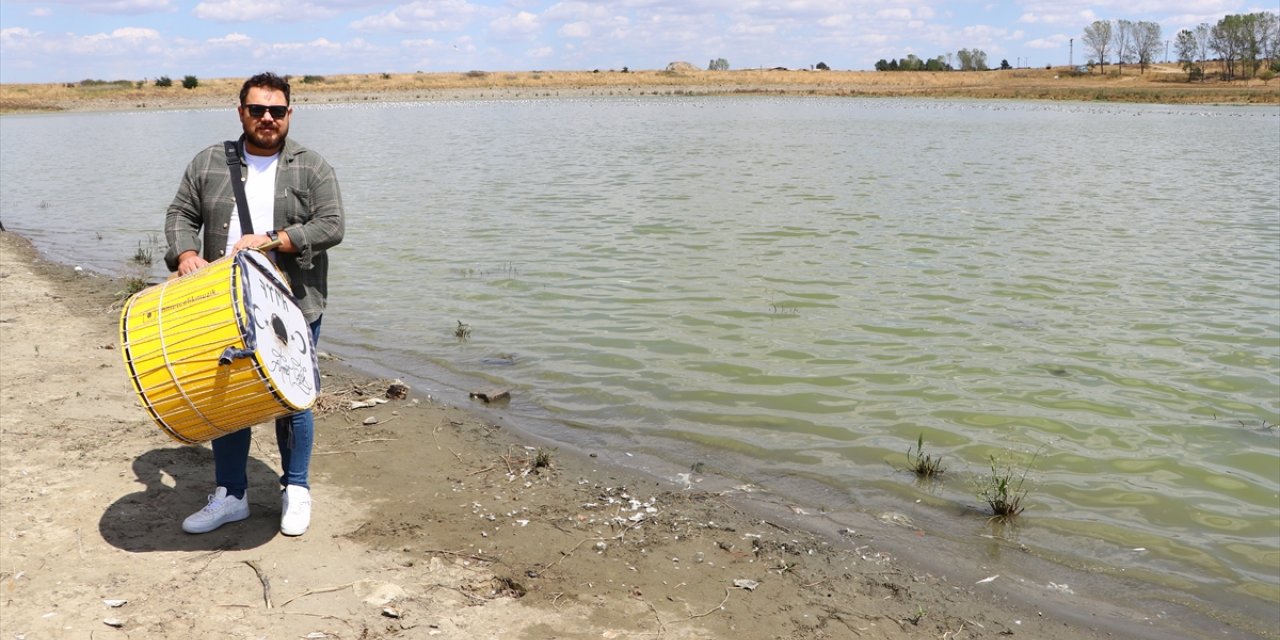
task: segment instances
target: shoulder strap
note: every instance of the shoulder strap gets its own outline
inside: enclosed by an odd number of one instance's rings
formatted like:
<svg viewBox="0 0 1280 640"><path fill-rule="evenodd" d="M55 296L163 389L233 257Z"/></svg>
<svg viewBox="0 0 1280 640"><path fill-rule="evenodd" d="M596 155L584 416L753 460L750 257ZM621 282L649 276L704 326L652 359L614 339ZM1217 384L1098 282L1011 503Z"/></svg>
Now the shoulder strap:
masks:
<svg viewBox="0 0 1280 640"><path fill-rule="evenodd" d="M253 233L253 229L246 196L239 149L236 141L228 140L223 142L226 155L226 160L230 174L233 189L238 210L242 235L249 235Z"/></svg>

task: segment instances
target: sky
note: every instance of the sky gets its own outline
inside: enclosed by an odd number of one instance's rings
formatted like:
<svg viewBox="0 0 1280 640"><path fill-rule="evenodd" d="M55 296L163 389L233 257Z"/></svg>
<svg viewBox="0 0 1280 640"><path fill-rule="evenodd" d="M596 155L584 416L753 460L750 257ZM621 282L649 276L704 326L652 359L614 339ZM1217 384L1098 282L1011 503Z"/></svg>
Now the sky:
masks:
<svg viewBox="0 0 1280 640"><path fill-rule="evenodd" d="M1126 19L1158 22L1164 40L1173 40L1180 29L1215 23L1225 15L1278 10L1273 0L509 0L5 0L0 3L0 83L76 82L82 80L147 80L159 77L240 78L262 71L293 75L467 71L661 69L678 60L706 69L711 60L724 58L732 69L767 67L809 68L823 61L832 69L871 70L877 60L916 56L926 59L970 48L985 51L989 65L1036 66L1085 63L1088 57L1080 40L1085 27L1096 20Z"/></svg>

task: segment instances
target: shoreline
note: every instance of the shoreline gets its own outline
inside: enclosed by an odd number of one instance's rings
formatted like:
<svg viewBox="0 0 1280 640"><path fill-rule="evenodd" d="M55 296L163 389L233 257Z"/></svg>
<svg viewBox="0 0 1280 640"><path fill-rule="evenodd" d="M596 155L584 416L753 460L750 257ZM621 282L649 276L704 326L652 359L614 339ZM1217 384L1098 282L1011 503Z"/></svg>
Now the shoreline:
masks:
<svg viewBox="0 0 1280 640"><path fill-rule="evenodd" d="M350 74L326 77L308 76L293 79L293 104L299 105L446 100L572 98L631 96L694 97L745 95L1069 101L1107 103L1230 105L1280 105L1280 86L1257 80L1190 82L1176 65L1164 64L1140 73L1131 68L1121 71L1110 68L1104 73L1083 73L1067 68L993 70L982 72L893 72L750 69L730 71L546 71L383 74ZM203 80L194 88L148 86L147 81L0 85L0 114L219 108L233 106L241 79L219 78Z"/></svg>
<svg viewBox="0 0 1280 640"><path fill-rule="evenodd" d="M332 631L332 637L439 637L888 638L1222 638L1269 637L1265 626L1250 630L1145 600L1142 593L1089 594L1076 579L1053 581L1063 571L1028 555L1013 542L991 539L984 559L966 558L944 539L866 514L850 526L726 480L691 474L683 485L603 462L593 454L548 449L551 467L535 466L540 450L516 427L480 418L466 408L439 405L411 390L409 399L360 410L335 410L318 417L313 474L318 506L312 531L298 539L283 538L274 530L278 504L260 487L250 498L255 517L203 536L183 535L177 525L209 489L211 459L204 447L178 447L153 426L130 389L115 344L117 282L44 261L22 237L0 232L0 345L4 354L0 507L0 585L3 633L43 637L124 637L103 619L120 619L122 630L198 638L225 628L272 637ZM328 360L321 367L338 403L381 393L387 382ZM269 486L277 460L271 437L260 432L250 470L254 487ZM275 607L264 604L265 575L274 587ZM128 599L119 609L103 607L102 599Z"/></svg>

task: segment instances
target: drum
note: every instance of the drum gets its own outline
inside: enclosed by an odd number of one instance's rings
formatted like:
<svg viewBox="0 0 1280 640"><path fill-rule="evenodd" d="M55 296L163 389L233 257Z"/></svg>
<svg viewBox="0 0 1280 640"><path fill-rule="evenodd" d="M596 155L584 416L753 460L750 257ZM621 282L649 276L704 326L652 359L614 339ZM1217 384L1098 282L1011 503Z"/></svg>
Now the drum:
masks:
<svg viewBox="0 0 1280 640"><path fill-rule="evenodd" d="M195 272L140 291L127 301L120 317L121 350L128 373L141 402L158 425L176 441L195 444L312 407L319 389L319 370L309 325L277 268L260 251L246 250L216 261Z"/></svg>

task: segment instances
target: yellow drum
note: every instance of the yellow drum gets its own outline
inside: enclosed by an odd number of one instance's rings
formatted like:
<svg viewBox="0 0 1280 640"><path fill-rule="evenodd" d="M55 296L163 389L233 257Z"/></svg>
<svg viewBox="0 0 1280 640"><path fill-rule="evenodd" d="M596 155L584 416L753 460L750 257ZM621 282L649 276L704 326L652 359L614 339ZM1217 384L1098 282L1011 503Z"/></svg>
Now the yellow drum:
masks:
<svg viewBox="0 0 1280 640"><path fill-rule="evenodd" d="M309 326L279 271L262 252L249 250L223 258L193 273L143 290L128 299L120 319L122 354L136 392L156 423L174 439L187 444L198 443L312 407L319 387L319 371Z"/></svg>

